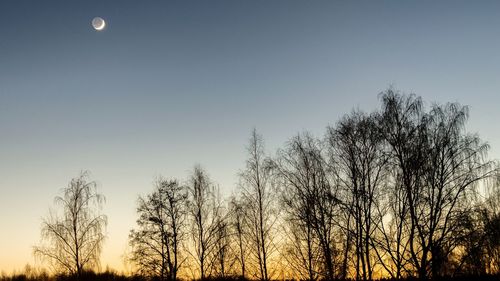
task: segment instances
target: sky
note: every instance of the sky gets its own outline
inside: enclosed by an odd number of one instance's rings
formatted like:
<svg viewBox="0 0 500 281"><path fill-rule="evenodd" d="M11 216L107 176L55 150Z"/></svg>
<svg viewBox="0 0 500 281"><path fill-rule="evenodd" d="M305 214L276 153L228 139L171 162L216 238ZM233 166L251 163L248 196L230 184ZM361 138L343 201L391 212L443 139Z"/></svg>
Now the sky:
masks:
<svg viewBox="0 0 500 281"><path fill-rule="evenodd" d="M500 133L495 124L500 118L497 108L500 101L500 2L496 1L201 1L0 1L0 272L10 273L24 268L26 263L37 264L32 255L32 247L39 242L41 221L53 204L53 199L81 170L89 170L106 200L103 211L108 217L107 239L102 254L101 264L122 271L129 230L135 226L137 197L151 192L154 179L159 175L185 179L196 163L200 163L227 196L234 191L238 181L237 172L244 167L246 145L252 129L256 128L263 136L270 155L296 133L307 130L321 138L325 128L353 109L374 110L379 106L378 94L392 85L397 89L422 96L427 103L459 102L470 106L469 131L476 132L491 145L490 158L500 159ZM108 23L104 31L92 29L91 20L99 15Z"/></svg>

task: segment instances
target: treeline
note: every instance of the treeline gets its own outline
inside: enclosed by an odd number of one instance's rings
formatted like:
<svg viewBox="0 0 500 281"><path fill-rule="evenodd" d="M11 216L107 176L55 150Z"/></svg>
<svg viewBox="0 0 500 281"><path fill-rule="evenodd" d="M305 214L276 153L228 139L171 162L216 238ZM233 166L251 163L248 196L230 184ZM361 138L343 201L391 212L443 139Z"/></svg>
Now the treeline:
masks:
<svg viewBox="0 0 500 281"><path fill-rule="evenodd" d="M137 205L137 225L130 231L127 259L141 276L164 280L226 278L324 280L348 279L367 280L384 278L399 279L435 279L465 276L496 276L500 271L500 190L497 185L498 171L497 163L487 159L488 145L477 136L466 131L468 108L455 103L425 105L421 98L414 95L405 95L390 89L380 94L380 108L372 112L354 111L346 115L319 138L305 132L293 137L273 155L266 154L262 137L254 130L250 138L246 166L239 174L240 181L232 196L224 197L205 169L197 165L186 179L158 178L151 193L139 198ZM53 266L66 272L79 275L98 264L106 218L98 212L102 199L83 175L71 182L64 195L58 199L64 206L64 215L43 221L42 233L48 244L36 248L35 253L52 261Z"/></svg>

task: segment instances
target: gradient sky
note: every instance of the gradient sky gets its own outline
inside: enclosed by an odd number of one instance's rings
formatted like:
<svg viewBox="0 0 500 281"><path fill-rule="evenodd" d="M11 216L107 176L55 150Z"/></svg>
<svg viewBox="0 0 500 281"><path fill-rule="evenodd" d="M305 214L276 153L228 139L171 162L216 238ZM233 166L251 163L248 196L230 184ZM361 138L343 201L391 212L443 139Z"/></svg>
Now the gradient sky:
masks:
<svg viewBox="0 0 500 281"><path fill-rule="evenodd" d="M457 101L471 106L470 130L477 132L492 145L490 157L500 159L500 134L498 129L500 93L500 1L341 1L38 1L0 1L0 270L8 273L34 263L31 249L39 240L41 218L47 214L55 195L82 170L89 170L107 199L104 211L109 217L108 238L103 251L102 264L121 270L129 230L135 226L135 209L137 196L151 191L154 176L185 178L196 162L204 166L227 195L236 186L238 170L244 167L246 142L254 126L264 135L268 150L272 152L294 134L307 129L320 137L325 128L356 107L367 110L378 107L377 94L392 85L405 92L414 92L430 102ZM92 30L91 21L94 16L104 17L108 25L102 33Z"/></svg>

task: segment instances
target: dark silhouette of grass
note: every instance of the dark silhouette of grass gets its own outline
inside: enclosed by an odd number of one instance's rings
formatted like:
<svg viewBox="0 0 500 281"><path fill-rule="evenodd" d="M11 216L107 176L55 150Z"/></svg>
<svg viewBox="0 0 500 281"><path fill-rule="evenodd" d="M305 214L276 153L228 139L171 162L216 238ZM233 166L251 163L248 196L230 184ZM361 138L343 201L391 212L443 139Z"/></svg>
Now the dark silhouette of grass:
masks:
<svg viewBox="0 0 500 281"><path fill-rule="evenodd" d="M50 275L46 273L36 274L29 274L21 273L8 276L0 276L0 281L163 281L158 278L154 278L138 275L133 275L129 276L110 271L100 273L96 273L91 271L86 271L79 278L75 275ZM477 275L450 276L432 279L428 280L445 281L469 281L473 280L486 281L500 281L500 272L499 274ZM248 279L240 277L233 277L216 278L214 277L204 279L204 281L251 281L254 279ZM386 278L378 279L376 280L385 281L421 281L416 277L410 277L412 278L398 279ZM353 281L353 279L339 279L333 281ZM178 278L179 281L187 281L186 279ZM326 280L316 280L319 281L328 281ZM292 281L293 279L285 281Z"/></svg>
<svg viewBox="0 0 500 281"><path fill-rule="evenodd" d="M85 271L81 276L60 274L61 275L49 275L45 273L39 274L28 274L22 273L9 276L4 276L0 277L0 281L78 281L143 281L150 281L150 278L144 277L146 276L134 275L128 276L108 271L100 273L96 273L91 271Z"/></svg>

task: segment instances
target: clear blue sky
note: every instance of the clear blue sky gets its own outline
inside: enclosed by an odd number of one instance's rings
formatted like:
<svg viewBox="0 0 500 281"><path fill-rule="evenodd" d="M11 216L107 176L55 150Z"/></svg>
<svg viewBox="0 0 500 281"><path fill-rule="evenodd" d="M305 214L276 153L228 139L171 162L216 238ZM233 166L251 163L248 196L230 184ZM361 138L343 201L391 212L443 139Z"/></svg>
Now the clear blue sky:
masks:
<svg viewBox="0 0 500 281"><path fill-rule="evenodd" d="M403 92L414 92L430 102L457 101L471 106L470 130L477 132L492 145L491 157L500 157L500 136L496 124L500 118L497 106L500 100L500 1L135 1L32 1L0 1L0 3L0 262L0 269L9 272L32 262L31 246L38 242L41 217L46 215L54 197L81 170L90 170L107 200L105 211L109 217L108 240L103 253L103 264L122 269L121 256L126 248L128 231L134 226L136 197L150 191L153 178L158 175L184 178L195 163L200 163L228 195L237 181L236 174L244 165L246 143L252 128L256 127L264 136L270 153L294 134L306 129L321 137L324 128L355 107L368 110L378 107L377 94L392 84ZM91 21L94 16L104 17L108 25L103 32L92 30Z"/></svg>

